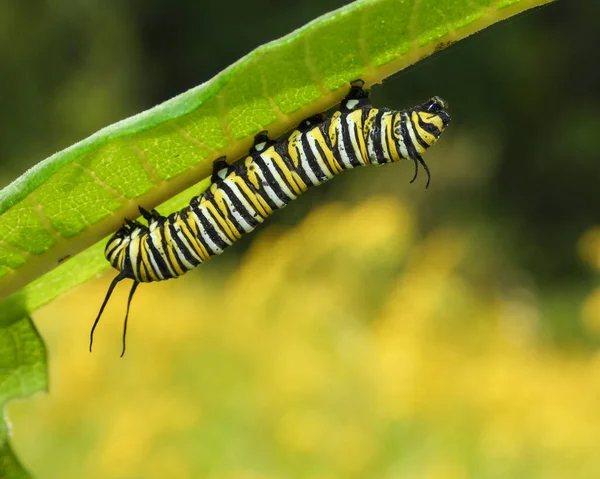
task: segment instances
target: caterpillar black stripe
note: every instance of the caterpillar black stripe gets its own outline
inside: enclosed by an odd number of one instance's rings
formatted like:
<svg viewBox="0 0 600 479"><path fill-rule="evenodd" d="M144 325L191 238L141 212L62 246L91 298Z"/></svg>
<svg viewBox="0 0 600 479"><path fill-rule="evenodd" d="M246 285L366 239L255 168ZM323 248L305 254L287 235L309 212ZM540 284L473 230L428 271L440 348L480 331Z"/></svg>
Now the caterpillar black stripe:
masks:
<svg viewBox="0 0 600 479"><path fill-rule="evenodd" d="M351 83L350 91L338 110L328 119L319 114L303 121L286 140L276 142L268 138L265 131L257 135L248 156L230 165L222 157L214 162L210 188L191 200L189 206L166 217L153 210L149 212L140 207L141 214L147 221L147 226L135 221L126 220L125 225L109 239L104 255L119 273L111 283L90 334L90 352L92 347L94 330L117 283L127 278L134 280L129 296L123 331L123 355L125 351L125 341L130 303L138 285L143 282L160 281L180 276L227 248L243 234L251 231L276 210L284 207L310 187L321 184L346 169L373 164L379 165L407 159L414 161L415 169L411 184L417 177L420 165L425 169L429 186L430 171L420 155L435 143L450 121L446 103L437 96L421 105L402 111L372 108L361 80Z"/></svg>

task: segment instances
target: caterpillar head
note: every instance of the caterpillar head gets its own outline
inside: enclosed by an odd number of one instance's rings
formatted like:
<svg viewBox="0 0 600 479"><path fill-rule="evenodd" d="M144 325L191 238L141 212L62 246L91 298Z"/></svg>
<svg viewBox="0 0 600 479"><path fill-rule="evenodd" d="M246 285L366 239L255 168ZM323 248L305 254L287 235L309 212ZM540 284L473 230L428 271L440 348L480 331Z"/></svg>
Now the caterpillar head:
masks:
<svg viewBox="0 0 600 479"><path fill-rule="evenodd" d="M417 141L417 151L421 153L436 142L444 130L450 123L450 117L446 110L449 106L444 100L437 96L435 96L423 104L413 109L411 116L412 124L418 137L417 139L423 141Z"/></svg>
<svg viewBox="0 0 600 479"><path fill-rule="evenodd" d="M441 134L450 123L450 116L446 111L448 104L439 97L435 96L423 104L396 114L393 130L395 135L397 155L392 154L392 162L401 159L409 159L415 162L415 172L411 184L417 177L419 164L424 168L427 174L427 188L430 181L430 172L421 155L438 140Z"/></svg>

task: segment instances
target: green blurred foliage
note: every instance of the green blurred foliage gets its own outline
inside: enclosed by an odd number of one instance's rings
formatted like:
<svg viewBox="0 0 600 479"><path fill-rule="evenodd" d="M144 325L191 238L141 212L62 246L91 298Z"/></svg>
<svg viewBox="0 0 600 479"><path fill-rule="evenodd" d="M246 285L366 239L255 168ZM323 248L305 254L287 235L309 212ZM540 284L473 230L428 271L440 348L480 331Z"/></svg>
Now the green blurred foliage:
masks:
<svg viewBox="0 0 600 479"><path fill-rule="evenodd" d="M245 238L228 253L180 281L148 286L133 308L129 355L117 362L118 337L124 296L116 297L100 341L107 345L88 357L85 351L88 324L102 298L108 277L50 306L35 319L50 346L51 395L12 406L19 455L44 477L162 477L170 470L170 477L457 477L597 477L600 472L595 450L600 422L595 408L600 392L596 349L600 332L600 289L594 289L600 267L599 211L600 145L598 140L600 68L597 57L599 2L575 0L560 2L501 23L404 71L373 90L374 105L407 108L437 93L450 102L453 124L427 159L434 178L427 192L421 180L411 186L412 165L352 171L299 199L273 218L266 234ZM292 2L104 1L1 1L0 42L2 105L0 112L0 182L6 184L36 162L103 127L201 83L255 47L284 34L345 2L329 0ZM325 227L318 222L333 200L346 200ZM304 221L292 234L278 233L278 225L292 226ZM268 252L276 241L277 255Z"/></svg>

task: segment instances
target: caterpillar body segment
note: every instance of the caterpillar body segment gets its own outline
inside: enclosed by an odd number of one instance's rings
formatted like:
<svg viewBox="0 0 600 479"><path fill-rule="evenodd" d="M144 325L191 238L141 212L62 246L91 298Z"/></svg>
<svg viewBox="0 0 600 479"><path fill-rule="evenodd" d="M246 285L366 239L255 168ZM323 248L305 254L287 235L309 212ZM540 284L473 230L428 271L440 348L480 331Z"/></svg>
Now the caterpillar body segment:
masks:
<svg viewBox="0 0 600 479"><path fill-rule="evenodd" d="M244 234L252 231L277 209L281 209L311 187L324 183L345 170L361 166L386 164L408 159L415 163L414 182L420 165L426 170L429 186L430 172L421 155L436 142L450 121L446 104L439 96L410 109L398 111L373 108L360 81L356 81L336 112L328 120L321 113L306 119L285 139L280 141L269 139L266 132L259 132L248 155L230 165L223 157L214 161L210 187L204 193L191 199L189 206L166 217L155 211L139 210L148 225L126 220L125 225L110 238L105 250L105 257L119 273L110 286L90 334L90 351L93 340L93 333L108 300L117 282L130 277L134 282L128 299L123 338L123 354L125 350L125 334L130 302L139 283L157 281L178 277L212 257L221 253Z"/></svg>

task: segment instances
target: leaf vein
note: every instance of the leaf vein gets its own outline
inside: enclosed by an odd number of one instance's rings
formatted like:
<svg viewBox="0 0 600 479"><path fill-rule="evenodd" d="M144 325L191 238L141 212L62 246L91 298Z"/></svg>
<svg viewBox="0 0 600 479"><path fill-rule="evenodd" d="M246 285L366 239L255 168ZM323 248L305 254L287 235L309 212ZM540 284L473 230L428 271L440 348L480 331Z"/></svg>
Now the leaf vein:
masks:
<svg viewBox="0 0 600 479"><path fill-rule="evenodd" d="M8 331L15 345L15 364L22 365L26 363L21 358L22 354L21 349L21 344L12 328L8 328ZM15 377L19 384L20 394L19 392L18 397L23 397L26 393L25 384L22 375L19 370L22 368L16 367L11 370L11 375Z"/></svg>
<svg viewBox="0 0 600 479"><path fill-rule="evenodd" d="M32 254L31 252L24 249L18 246L8 242L5 240L0 238L0 246L4 247L5 249L9 250L13 253L18 254L22 254L27 256L31 256ZM9 268L12 270L15 270L15 268L11 268L10 266L3 264L2 266Z"/></svg>
<svg viewBox="0 0 600 479"><path fill-rule="evenodd" d="M421 1L422 0L414 0L412 6L408 28L408 31L410 47L413 52L417 52L419 48L418 41L417 29L418 25L418 7Z"/></svg>
<svg viewBox="0 0 600 479"><path fill-rule="evenodd" d="M158 186L164 182L159 176L156 172L154 168L150 163L144 151L135 144L128 144L129 148L133 151L140 161L143 168L150 178L152 182L155 186Z"/></svg>
<svg viewBox="0 0 600 479"><path fill-rule="evenodd" d="M277 121L282 122L287 122L288 118L288 115L286 115L282 112L272 96L269 92L265 75L264 70L260 70L260 77L262 90L263 94L267 99L272 110L275 114L277 118Z"/></svg>
<svg viewBox="0 0 600 479"><path fill-rule="evenodd" d="M219 151L213 147L209 146L196 138L190 134L182 128L174 128L175 131L185 140L201 148L207 149L211 154L215 154Z"/></svg>
<svg viewBox="0 0 600 479"><path fill-rule="evenodd" d="M94 182L107 191L116 198L124 202L129 201L124 195L100 179L94 171L75 161L75 165L81 169L86 173L92 178Z"/></svg>
<svg viewBox="0 0 600 479"><path fill-rule="evenodd" d="M217 113L221 121L222 127L225 134L227 138L227 144L235 143L235 139L231 131L229 123L227 120L225 104L225 88L217 95Z"/></svg>
<svg viewBox="0 0 600 479"><path fill-rule="evenodd" d="M370 59L368 52L367 43L367 39L370 37L366 31L366 18L370 9L365 9L365 12L360 16L359 21L359 32L358 39L359 51L359 55L364 65L365 71L370 71L374 70L373 66Z"/></svg>
<svg viewBox="0 0 600 479"><path fill-rule="evenodd" d="M303 44L304 62L308 70L310 76L317 86L322 95L329 96L330 92L327 88L324 82L322 77L319 73L317 69L311 59L310 52L310 47L309 42L310 34L307 34L303 40Z"/></svg>
<svg viewBox="0 0 600 479"><path fill-rule="evenodd" d="M30 202L43 228L48 232L57 240L62 240L63 238L62 234L53 226L50 220L45 213L42 206L37 199L33 191L29 196Z"/></svg>

